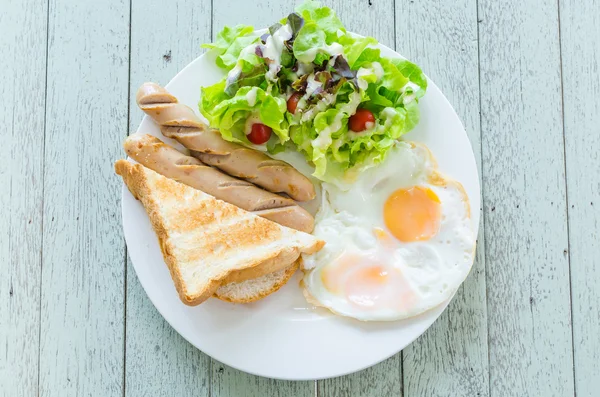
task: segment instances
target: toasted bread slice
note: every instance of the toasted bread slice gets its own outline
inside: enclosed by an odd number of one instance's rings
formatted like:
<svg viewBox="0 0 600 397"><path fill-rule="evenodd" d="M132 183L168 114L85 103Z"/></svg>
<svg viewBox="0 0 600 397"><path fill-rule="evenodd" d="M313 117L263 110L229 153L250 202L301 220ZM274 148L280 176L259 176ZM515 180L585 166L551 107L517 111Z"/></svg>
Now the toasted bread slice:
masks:
<svg viewBox="0 0 600 397"><path fill-rule="evenodd" d="M217 199L203 192L165 177L141 165L120 160L115 163L115 172L121 176L131 192L145 207L158 238L160 247L182 302L189 305L197 305L211 297L229 276L259 266L273 269L275 262L287 268L303 253L311 254L322 248L325 243L311 235L282 226Z"/></svg>
<svg viewBox="0 0 600 397"><path fill-rule="evenodd" d="M281 270L253 279L240 282L229 283L218 288L214 296L218 299L234 303L250 303L261 299L277 291L289 281L299 267L299 261L296 261L290 266Z"/></svg>
<svg viewBox="0 0 600 397"><path fill-rule="evenodd" d="M267 260L256 266L231 272L222 281L221 285L225 285L231 283L240 283L247 280L251 280L283 270L289 267L290 263L286 261L272 260Z"/></svg>

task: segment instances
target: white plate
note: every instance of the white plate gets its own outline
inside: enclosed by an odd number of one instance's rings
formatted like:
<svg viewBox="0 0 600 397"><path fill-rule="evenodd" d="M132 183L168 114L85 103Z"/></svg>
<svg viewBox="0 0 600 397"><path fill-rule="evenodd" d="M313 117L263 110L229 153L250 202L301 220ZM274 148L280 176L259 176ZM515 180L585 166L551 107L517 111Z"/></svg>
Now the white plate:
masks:
<svg viewBox="0 0 600 397"><path fill-rule="evenodd" d="M124 231L129 253L139 280L154 305L175 330L196 347L215 359L239 370L266 377L293 380L320 379L348 374L371 366L397 353L417 338L434 322L447 306L447 302L417 317L402 321L387 323L365 323L332 315L323 309L315 309L306 303L298 286L299 274L278 292L258 302L245 305L235 305L212 299L196 307L188 307L180 302L148 218L141 204L123 186L122 195L122 210ZM428 145L437 159L443 172L463 183L471 201L473 226L477 230L479 222L480 192L475 159L464 128L454 110L436 85L429 81L428 91L420 103L421 120L416 129L407 135L405 139L423 142ZM213 55L208 53L201 56L184 68L166 87L182 102L197 110L200 93L200 87L216 83L224 74L215 64ZM149 133L181 148L176 142L164 138L155 124L146 115L137 132ZM401 56L387 47L380 45L383 55L390 57Z"/></svg>

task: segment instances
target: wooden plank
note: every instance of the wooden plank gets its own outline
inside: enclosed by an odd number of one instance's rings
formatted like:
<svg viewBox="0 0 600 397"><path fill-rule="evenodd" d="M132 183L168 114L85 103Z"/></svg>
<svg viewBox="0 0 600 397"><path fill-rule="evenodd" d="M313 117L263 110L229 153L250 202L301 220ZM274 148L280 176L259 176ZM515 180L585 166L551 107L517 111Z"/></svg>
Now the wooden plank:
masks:
<svg viewBox="0 0 600 397"><path fill-rule="evenodd" d="M40 396L122 396L124 361L124 284L125 254L121 226L119 198L121 185L120 179L113 174L112 163L121 156L120 142L127 132L127 121L129 50L129 0L114 1L109 4L93 1L53 0L49 8L48 84L44 184L44 215L41 306Z"/></svg>
<svg viewBox="0 0 600 397"><path fill-rule="evenodd" d="M318 391L317 396L403 396L402 375L402 367L401 352L392 357L376 365L359 372L341 377L318 381Z"/></svg>
<svg viewBox="0 0 600 397"><path fill-rule="evenodd" d="M575 383L576 396L597 396L600 389L600 363L597 358L600 345L600 262L598 255L600 251L600 158L598 154L600 147L600 83L598 76L600 69L600 28L598 24L600 13L600 3L593 0L566 0L560 2L560 19L563 81L564 119L570 246L569 252L571 267L572 307Z"/></svg>
<svg viewBox="0 0 600 397"><path fill-rule="evenodd" d="M387 360L363 371L345 376L321 381L318 382L318 396L372 396L376 395L383 396L393 395L402 396L402 354L399 353ZM335 10L347 29L360 34L375 37L379 42L392 48L395 48L394 14L394 0L381 0L368 2L363 0L330 0L323 3Z"/></svg>
<svg viewBox="0 0 600 397"><path fill-rule="evenodd" d="M488 396L487 314L486 305L484 249L484 224L481 216L476 260L471 273L450 304L448 308L424 335L404 350L404 391L407 396ZM481 144L480 137L477 20L477 8L475 0L461 0L449 3L436 0L427 0L416 2L396 1L396 47L400 53L419 64L425 72L442 90L456 110L468 133L479 169L481 171Z"/></svg>
<svg viewBox="0 0 600 397"><path fill-rule="evenodd" d="M131 265L128 260L127 281L126 352L126 396L156 396L169 395L201 397L209 394L210 359L178 335L155 309L140 284ZM164 85L186 65L201 53L200 44L210 40L211 12L210 2L190 1L180 1L166 8L164 2L156 0L150 1L133 0L132 5L131 37L130 100L130 133L135 132L143 115L135 103L135 92L144 81L154 81Z"/></svg>
<svg viewBox="0 0 600 397"><path fill-rule="evenodd" d="M130 262L128 266L126 339L126 355L125 396L164 396L168 395L201 397L209 395L208 389L210 373L210 358L183 339L162 317L154 307L146 295L137 278Z"/></svg>
<svg viewBox="0 0 600 397"><path fill-rule="evenodd" d="M315 383L311 381L286 381L270 379L252 375L237 370L227 366L213 359L212 364L212 373L211 396L236 397L298 397L307 397L315 395Z"/></svg>
<svg viewBox="0 0 600 397"><path fill-rule="evenodd" d="M0 54L0 68L3 74L0 93L4 100L0 110L0 133L3 143L0 148L0 157L4 160L0 172L0 266L0 383L5 395L38 396L39 309L40 299L39 291L41 272L43 172L45 89L47 29L47 2L35 1L4 1L0 15Z"/></svg>
<svg viewBox="0 0 600 397"><path fill-rule="evenodd" d="M484 210L486 217L486 262L489 323L490 387L492 396L521 395L525 389L532 396L573 396L573 366L570 306L568 244L563 135L562 131L560 61L558 12L557 2L538 2L479 0L480 63Z"/></svg>
<svg viewBox="0 0 600 397"><path fill-rule="evenodd" d="M286 381L276 381L244 373L224 365L213 359L212 370L211 397L255 396L259 397L266 396L310 396L315 394L315 384L311 381L298 382ZM270 26L292 11L293 4L283 0L269 0L258 2L252 2L244 0L221 0L213 2L213 36L214 38L225 25L248 24L258 29Z"/></svg>

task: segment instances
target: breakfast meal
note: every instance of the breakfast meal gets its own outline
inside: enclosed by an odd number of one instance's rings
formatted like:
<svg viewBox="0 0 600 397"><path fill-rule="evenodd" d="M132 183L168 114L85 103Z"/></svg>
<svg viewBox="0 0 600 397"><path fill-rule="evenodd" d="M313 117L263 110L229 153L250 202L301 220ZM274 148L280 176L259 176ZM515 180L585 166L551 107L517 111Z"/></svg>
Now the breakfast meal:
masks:
<svg viewBox="0 0 600 397"><path fill-rule="evenodd" d="M311 305L328 309L331 313L364 321L392 321L416 316L449 300L470 272L474 260L476 240L469 199L461 183L441 173L432 152L422 143L401 139L420 122L419 103L427 91L427 79L418 66L401 57L383 57L377 40L349 33L332 10L309 0L264 32L249 26L224 27L214 43L206 45L223 78L201 89L197 112L157 83L144 83L137 92L137 103L165 137L176 140L185 150L164 143L162 138L140 132L127 137L123 148L131 160L117 160L115 171L146 210L179 297L186 305L198 305L212 297L232 303L249 303L265 298L283 287L297 272L302 275L298 288Z"/></svg>

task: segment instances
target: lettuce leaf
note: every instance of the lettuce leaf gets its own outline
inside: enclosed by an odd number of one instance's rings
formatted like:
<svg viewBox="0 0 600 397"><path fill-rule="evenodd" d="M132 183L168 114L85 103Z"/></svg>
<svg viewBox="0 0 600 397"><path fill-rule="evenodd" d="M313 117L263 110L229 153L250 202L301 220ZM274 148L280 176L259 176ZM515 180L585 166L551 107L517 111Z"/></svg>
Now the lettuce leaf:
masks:
<svg viewBox="0 0 600 397"><path fill-rule="evenodd" d="M246 86L258 86L262 88L266 88L266 80L265 76L267 69L265 65L261 63L254 65L250 65L250 67L243 66L236 72L228 74L226 81L225 93L230 96L235 96L239 88Z"/></svg>
<svg viewBox="0 0 600 397"><path fill-rule="evenodd" d="M236 64L243 49L253 43L259 41L258 37L253 35L254 29L252 26L244 25L238 25L234 27L225 26L223 30L218 34L215 43L209 44L203 44L202 47L212 49L216 51L218 55L216 59L217 66L226 70L232 69Z"/></svg>
<svg viewBox="0 0 600 397"><path fill-rule="evenodd" d="M202 48L215 49L221 54L225 52L235 39L253 33L254 29L252 26L246 25L237 25L234 27L225 26L221 32L217 36L215 43L208 43L201 46Z"/></svg>
<svg viewBox="0 0 600 397"><path fill-rule="evenodd" d="M329 7L321 7L319 2L308 0L296 8L296 12L303 18L304 24L295 37L293 49L295 57L302 62L308 63L315 61L316 65L321 65L330 57L330 50L328 46L339 41L340 37L346 35L346 31L343 25L335 13Z"/></svg>
<svg viewBox="0 0 600 397"><path fill-rule="evenodd" d="M300 29L293 45L293 52L295 57L302 62L309 63L313 61L320 49L326 46L326 36L323 30L318 27L316 23L312 22L308 22Z"/></svg>
<svg viewBox="0 0 600 397"><path fill-rule="evenodd" d="M311 22L315 23L317 28L324 33L328 44L330 44L338 39L338 31L345 33L346 31L342 23L334 12L329 7L321 7L319 2L310 0L305 2L296 8L296 12L302 16L306 23Z"/></svg>
<svg viewBox="0 0 600 397"><path fill-rule="evenodd" d="M250 123L260 122L272 128L274 133L265 147L271 153L289 150L300 151L315 167L314 177L341 186L348 183L362 171L383 161L394 142L418 123L420 115L418 103L427 90L427 79L418 66L404 59L391 59L382 56L376 39L370 37L358 38L348 33L334 12L316 1L307 0L285 18L271 26L270 32L259 38L249 26L226 27L219 34L215 43L204 46L217 52L216 64L228 72L226 79L203 89L199 109L213 128L219 128L224 139L250 145L245 133ZM349 129L349 118L360 108L371 110L377 122L366 131L354 132ZM294 114L287 111L286 101L292 94L301 96ZM276 32L285 25L292 36L275 43ZM264 57L265 53L274 54L274 47L280 56L276 59ZM266 79L266 72L275 70L277 76Z"/></svg>
<svg viewBox="0 0 600 397"><path fill-rule="evenodd" d="M420 68L415 64L405 59L397 58L390 61L395 65L402 75L406 77L409 81L420 88L415 92L416 97L420 98L424 95L427 88L427 80L424 74Z"/></svg>
<svg viewBox="0 0 600 397"><path fill-rule="evenodd" d="M368 48L369 45L378 45L377 40L371 37L359 38L353 38L349 35L345 35L340 41L344 47L344 53L348 63L352 69L358 69L365 63L379 60L380 56L380 50L378 49Z"/></svg>
<svg viewBox="0 0 600 397"><path fill-rule="evenodd" d="M387 90L396 91L400 91L406 84L409 81L392 61L386 58L381 58L379 61L384 73L381 82L381 86L386 88Z"/></svg>
<svg viewBox="0 0 600 397"><path fill-rule="evenodd" d="M251 145L245 134L247 120L257 118L264 124L270 127L281 144L289 140L288 123L285 117L286 105L285 99L271 95L261 88L246 86L239 88L234 96L230 97L224 93L225 79L214 85L203 88L199 108L201 112L207 119L212 127L219 128L224 139Z"/></svg>

